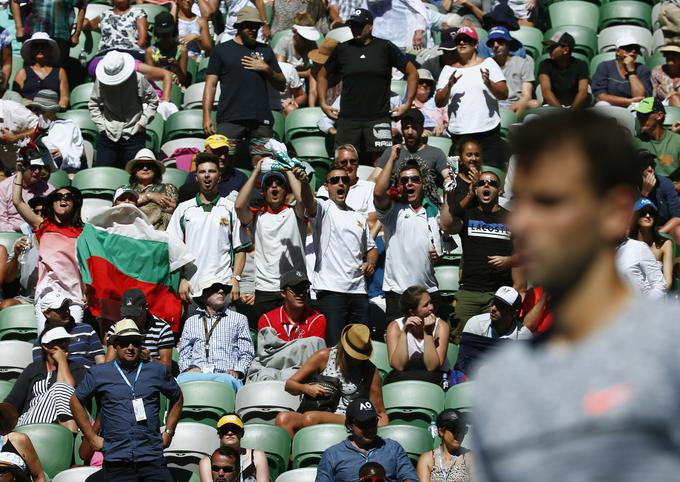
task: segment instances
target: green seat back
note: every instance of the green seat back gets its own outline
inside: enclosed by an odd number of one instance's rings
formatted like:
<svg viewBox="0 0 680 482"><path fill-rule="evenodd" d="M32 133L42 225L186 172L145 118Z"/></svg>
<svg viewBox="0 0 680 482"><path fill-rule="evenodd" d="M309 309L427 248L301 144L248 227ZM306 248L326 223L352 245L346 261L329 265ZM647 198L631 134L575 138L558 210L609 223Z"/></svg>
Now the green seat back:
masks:
<svg viewBox="0 0 680 482"><path fill-rule="evenodd" d="M160 150L161 143L163 139L164 121L161 115L156 114L146 126L145 133L146 147L155 152L159 152Z"/></svg>
<svg viewBox="0 0 680 482"><path fill-rule="evenodd" d="M384 379L386 375L392 371L392 368L389 362L387 347L386 343L374 341L372 341L373 351L370 360L376 367L379 371L381 378Z"/></svg>
<svg viewBox="0 0 680 482"><path fill-rule="evenodd" d="M446 393L445 400L445 409L469 409L471 406L471 389L473 386L473 382L467 382L451 386Z"/></svg>
<svg viewBox="0 0 680 482"><path fill-rule="evenodd" d="M71 109L87 109L88 105L91 95L94 83L91 82L79 85L73 88L70 94L70 103Z"/></svg>
<svg viewBox="0 0 680 482"><path fill-rule="evenodd" d="M274 125L272 126L274 138L279 141L283 143L285 131L285 120L282 113L279 111L272 111L272 115L274 120Z"/></svg>
<svg viewBox="0 0 680 482"><path fill-rule="evenodd" d="M4 401L7 396L11 391L14 385L15 381L13 380L0 380L0 401Z"/></svg>
<svg viewBox="0 0 680 482"><path fill-rule="evenodd" d="M71 47L69 54L70 57L76 59L80 59L81 52L85 52L84 59L88 62L99 53L99 46L101 38L101 34L96 31L88 30L90 31L82 31L80 35L78 45Z"/></svg>
<svg viewBox="0 0 680 482"><path fill-rule="evenodd" d="M111 195L121 186L128 184L130 175L125 171L121 169L112 167L95 167L78 171L75 175L72 181L72 186L78 188L85 194L96 194Z"/></svg>
<svg viewBox="0 0 680 482"><path fill-rule="evenodd" d="M277 476L284 472L288 466L291 450L291 439L287 431L274 425L266 424L246 424L244 436L241 441L241 446L247 448L263 450L267 456L270 472L270 479L275 480Z"/></svg>
<svg viewBox="0 0 680 482"><path fill-rule="evenodd" d="M538 28L524 26L520 26L519 30L510 31L511 36L521 42L528 54L532 56L536 60L543 50L543 34Z"/></svg>
<svg viewBox="0 0 680 482"><path fill-rule="evenodd" d="M12 69L9 80L8 84L8 88L11 88L15 77L17 72L23 68L23 58L19 55L13 55L12 62Z"/></svg>
<svg viewBox="0 0 680 482"><path fill-rule="evenodd" d="M559 27L553 28L547 31L544 36L544 40L550 39L555 32L560 32L567 31L575 38L575 44L574 53L581 53L589 59L597 53L598 49L597 38L597 34L595 29L577 23L572 25L566 25ZM543 50L547 53L547 48ZM568 2L559 2L563 4Z"/></svg>
<svg viewBox="0 0 680 482"><path fill-rule="evenodd" d="M594 31L598 31L599 17L600 12L597 5L589 2L577 0L569 0L551 4L548 7L551 28L554 28L575 25L579 25L589 28ZM569 29L562 29L568 31L571 33Z"/></svg>
<svg viewBox="0 0 680 482"><path fill-rule="evenodd" d="M448 345L447 354L447 358L449 362L451 370L455 367L456 362L459 351L459 345L453 343L449 343Z"/></svg>
<svg viewBox="0 0 680 482"><path fill-rule="evenodd" d="M400 100L404 98L407 91L407 80L392 80L390 86L391 92L397 96Z"/></svg>
<svg viewBox="0 0 680 482"><path fill-rule="evenodd" d="M25 236L21 233L15 232L0 232L0 242L7 250L8 254L11 254L15 243L19 239L23 236Z"/></svg>
<svg viewBox="0 0 680 482"><path fill-rule="evenodd" d="M427 428L443 409L444 405L444 392L441 387L432 383L421 381L410 380L391 383L383 386L383 400L391 423L400 423Z"/></svg>
<svg viewBox="0 0 680 482"><path fill-rule="evenodd" d="M666 113L664 120L664 126L671 126L676 123L680 121L680 107L667 106L665 107Z"/></svg>
<svg viewBox="0 0 680 482"><path fill-rule="evenodd" d="M204 137L202 110L181 110L171 115L166 121L164 127L164 140L167 141L183 137ZM212 115L214 121L217 114L213 111Z"/></svg>
<svg viewBox="0 0 680 482"><path fill-rule="evenodd" d="M404 449L410 458L415 464L422 453L432 450L434 441L428 430L422 427L417 427L409 425L395 425L382 426L378 428L378 435L385 439L391 439L399 443Z"/></svg>
<svg viewBox="0 0 680 482"><path fill-rule="evenodd" d="M174 185L175 187L179 188L184 185L188 174L187 172L180 169L174 168L167 168L163 175L162 182Z"/></svg>
<svg viewBox="0 0 680 482"><path fill-rule="evenodd" d="M655 52L655 53L647 58L645 64L652 71L655 67L663 65L667 62L663 54L659 52Z"/></svg>
<svg viewBox="0 0 680 482"><path fill-rule="evenodd" d="M285 29L280 31L273 35L270 41L270 46L273 50L275 47L283 38L288 36L292 36L292 29Z"/></svg>
<svg viewBox="0 0 680 482"><path fill-rule="evenodd" d="M69 186L71 182L69 178L68 173L62 170L56 170L50 174L48 182L56 189L64 187Z"/></svg>
<svg viewBox="0 0 680 482"><path fill-rule="evenodd" d="M7 307L0 311L0 340L17 340L30 342L34 342L37 337L37 323L34 305L24 304Z"/></svg>
<svg viewBox="0 0 680 482"><path fill-rule="evenodd" d="M29 437L41 463L43 470L48 477L52 478L61 471L67 470L70 466L73 453L74 441L74 436L72 432L59 424L30 424L17 427L15 431L26 434Z"/></svg>
<svg viewBox="0 0 680 482"><path fill-rule="evenodd" d="M322 135L317 124L323 113L321 109L317 107L306 107L297 109L289 113L285 119L285 138L288 142L294 137L314 135Z"/></svg>
<svg viewBox="0 0 680 482"><path fill-rule="evenodd" d="M211 381L192 381L180 384L184 399L184 403L182 411L182 420L199 422L214 427L218 419L226 412L233 412L235 404L235 394L232 387L223 383Z"/></svg>
<svg viewBox="0 0 680 482"><path fill-rule="evenodd" d="M435 266L435 276L437 280L439 288L439 292L444 296L450 296L459 290L460 274L460 269L458 266L450 265Z"/></svg>
<svg viewBox="0 0 680 482"><path fill-rule="evenodd" d="M149 26L153 26L155 22L155 18L159 13L164 12L168 12L168 9L160 5L154 4L145 3L141 4L133 4L131 8L143 10L146 13Z"/></svg>
<svg viewBox="0 0 680 482"><path fill-rule="evenodd" d="M510 128L513 124L517 122L517 118L516 113L508 109L501 109L499 110L501 121L501 133L502 137L507 138L510 130Z"/></svg>
<svg viewBox="0 0 680 482"><path fill-rule="evenodd" d="M292 455L293 459L292 463L293 469L316 466L318 465L321 455L325 449L347 438L347 433L344 425L336 424L320 424L303 428L296 433L292 443Z"/></svg>
<svg viewBox="0 0 680 482"><path fill-rule="evenodd" d="M599 28L603 29L610 26L619 25L637 25L651 30L651 20L652 6L644 2L632 0L617 0L605 3L600 8L600 15Z"/></svg>
<svg viewBox="0 0 680 482"><path fill-rule="evenodd" d="M424 138L427 140L427 145L438 148L444 152L448 156L451 149L453 143L451 139L446 137L436 136L428 136Z"/></svg>
<svg viewBox="0 0 680 482"><path fill-rule="evenodd" d="M307 160L316 160L321 159L330 160L330 157L326 149L326 141L324 137L316 136L310 137L302 137L291 140L291 143L295 151L297 158Z"/></svg>

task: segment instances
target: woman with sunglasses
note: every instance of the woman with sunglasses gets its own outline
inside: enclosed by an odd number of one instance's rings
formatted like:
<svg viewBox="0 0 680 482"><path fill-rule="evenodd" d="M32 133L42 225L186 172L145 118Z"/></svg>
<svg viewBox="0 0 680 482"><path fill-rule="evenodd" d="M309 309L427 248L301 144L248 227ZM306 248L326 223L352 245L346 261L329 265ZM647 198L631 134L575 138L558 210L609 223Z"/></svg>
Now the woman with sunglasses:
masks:
<svg viewBox="0 0 680 482"><path fill-rule="evenodd" d="M140 194L136 205L144 212L155 229L164 231L167 227L177 204L178 196L178 190L174 185L161 182L165 167L163 163L157 160L151 150L144 148L139 151L134 158L128 162L125 168L130 175L129 185L123 186L123 190L135 191Z"/></svg>
<svg viewBox="0 0 680 482"><path fill-rule="evenodd" d="M269 482L270 478L268 463L265 453L261 450L245 448L241 447L241 441L244 435L244 424L240 417L234 413L227 413L218 420L216 425L217 429L217 434L222 448L230 448L240 455L240 468L241 482ZM212 482L211 465L211 458L205 457L199 461L199 474L201 482Z"/></svg>
<svg viewBox="0 0 680 482"><path fill-rule="evenodd" d="M460 411L452 409L446 409L437 416L436 424L441 443L439 447L421 455L417 465L417 471L420 482L469 482L471 478L472 457L467 449L463 448L461 444L468 430Z"/></svg>
<svg viewBox="0 0 680 482"><path fill-rule="evenodd" d="M70 307L71 315L77 323L82 322L84 303L81 274L76 255L76 241L83 228L83 223L80 216L82 197L79 190L70 186L63 187L50 193L46 198L42 214L36 214L22 197L23 163L19 161L13 187L12 200L17 211L33 230L39 253L38 268L38 278L35 295L36 307L42 296L50 291L58 290L73 302ZM39 331L44 327L45 319L41 311L36 308L36 314ZM36 151L30 151L26 154L29 159L39 157L40 153Z"/></svg>
<svg viewBox="0 0 680 482"><path fill-rule="evenodd" d="M60 51L57 43L44 32L35 32L29 40L25 41L21 49L21 55L24 61L24 67L18 71L14 79L14 88L25 100L33 100L40 90L50 90L59 93L58 105L65 109L69 103L69 96L70 90L67 76L64 68L58 66L60 61Z"/></svg>
<svg viewBox="0 0 680 482"><path fill-rule="evenodd" d="M661 268L667 290L671 289L673 282L673 272L674 256L673 243L670 239L662 237L659 233L659 228L656 205L647 198L639 198L634 205L634 213L631 222L629 237L643 242L648 245Z"/></svg>
<svg viewBox="0 0 680 482"><path fill-rule="evenodd" d="M472 135L482 143L486 163L503 169L508 158L506 146L500 135L500 115L498 101L507 99L508 95L506 80L498 64L491 58L482 59L477 53L478 34L472 27L461 27L456 33L454 40L456 44L459 60L452 65L444 66L438 80L435 101L437 107L448 106L449 121L447 130L455 142L461 135Z"/></svg>

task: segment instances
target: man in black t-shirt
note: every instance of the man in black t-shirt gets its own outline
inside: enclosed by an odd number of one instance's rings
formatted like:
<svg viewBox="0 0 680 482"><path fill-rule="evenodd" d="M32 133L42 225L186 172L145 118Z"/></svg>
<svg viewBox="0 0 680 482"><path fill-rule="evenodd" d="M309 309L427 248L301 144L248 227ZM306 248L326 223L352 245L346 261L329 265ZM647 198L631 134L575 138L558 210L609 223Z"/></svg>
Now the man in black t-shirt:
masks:
<svg viewBox="0 0 680 482"><path fill-rule="evenodd" d="M227 137L233 147L243 140L249 142L251 156L261 155L267 152L264 146L272 136L274 122L269 102L267 83L279 92L285 89L286 81L273 52L269 46L256 42L258 31L263 24L256 9L252 7L245 7L239 11L235 25L237 33L234 39L217 45L212 51L206 73L203 103L203 123L206 134L211 135L216 132ZM218 79L220 83L221 93L217 110L217 130L211 116Z"/></svg>
<svg viewBox="0 0 680 482"><path fill-rule="evenodd" d="M495 173L487 171L481 174L474 190L479 206L466 209L460 216L455 213L453 196L448 192L441 213L441 226L443 231L450 234L460 234L463 248L462 275L459 291L455 295L456 302L454 318L457 322L456 333L460 333L470 317L490 311L495 291L502 286L513 286L512 260L513 246L510 232L506 222L508 211L499 206L500 181ZM515 283L517 289L522 288Z"/></svg>
<svg viewBox="0 0 680 482"><path fill-rule="evenodd" d="M338 45L318 73L317 86L320 107L329 118L337 119L336 128L335 147L345 144L353 144L364 157L374 161L377 155L392 145L390 110L390 88L393 66L405 73L408 84L405 102L391 112L394 117L401 117L411 105L414 99L418 80L418 74L416 68L393 43L372 36L373 16L367 9L356 9L348 21L355 39ZM340 74L342 79L342 89L339 112L327 103L326 98L328 79L332 74Z"/></svg>
<svg viewBox="0 0 680 482"><path fill-rule="evenodd" d="M542 61L539 67L539 80L545 104L557 107L565 106L574 109L587 107L590 103L590 97L588 93L589 79L588 67L586 63L572 56L575 43L574 37L565 32L557 32L549 40L543 41L548 47L550 58Z"/></svg>

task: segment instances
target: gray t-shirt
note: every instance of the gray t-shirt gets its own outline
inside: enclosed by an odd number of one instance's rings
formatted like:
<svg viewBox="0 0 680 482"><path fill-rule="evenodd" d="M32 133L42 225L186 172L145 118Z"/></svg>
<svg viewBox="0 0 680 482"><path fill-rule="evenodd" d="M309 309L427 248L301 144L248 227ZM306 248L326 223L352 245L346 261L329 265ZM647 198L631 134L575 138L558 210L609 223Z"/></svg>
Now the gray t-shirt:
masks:
<svg viewBox="0 0 680 482"><path fill-rule="evenodd" d="M509 344L491 355L481 368L474 385L472 423L478 482L612 481L623 482L665 482L678 479L680 472L680 330L680 304L636 298L618 318L575 345L554 347L535 342Z"/></svg>
<svg viewBox="0 0 680 482"><path fill-rule="evenodd" d="M447 156L441 149L426 145L423 146L413 154L403 145L398 158L394 164L393 173L397 172L402 161L406 160L410 157L420 157L435 173L437 178L441 176L441 171L447 167ZM377 166L383 168L387 162L391 151L390 149L386 149L377 161Z"/></svg>
<svg viewBox="0 0 680 482"><path fill-rule="evenodd" d="M501 69L506 79L509 94L507 100L514 102L520 99L522 92L522 86L524 82L535 82L534 67L534 61L529 55L524 58L517 56L510 56L503 67Z"/></svg>

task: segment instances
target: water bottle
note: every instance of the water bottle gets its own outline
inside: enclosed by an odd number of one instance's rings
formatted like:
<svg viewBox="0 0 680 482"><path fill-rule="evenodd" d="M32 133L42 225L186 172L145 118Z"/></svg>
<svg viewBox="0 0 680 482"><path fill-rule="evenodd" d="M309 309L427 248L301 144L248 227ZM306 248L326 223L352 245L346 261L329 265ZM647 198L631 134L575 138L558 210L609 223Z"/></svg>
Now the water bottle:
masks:
<svg viewBox="0 0 680 482"><path fill-rule="evenodd" d="M438 435L438 431L437 426L435 421L433 419L430 424L428 430L433 439L437 437Z"/></svg>
<svg viewBox="0 0 680 482"><path fill-rule="evenodd" d="M82 66L85 67L87 66L87 55L84 50L81 50L79 54L79 61Z"/></svg>
<svg viewBox="0 0 680 482"><path fill-rule="evenodd" d="M26 247L22 248L19 255L17 259L18 263L22 265L26 263L29 251L31 250L32 246L32 236L28 236L27 240L28 240Z"/></svg>
<svg viewBox="0 0 680 482"><path fill-rule="evenodd" d="M226 0L220 0L219 9L220 12L222 16L225 16L227 12L227 4Z"/></svg>

